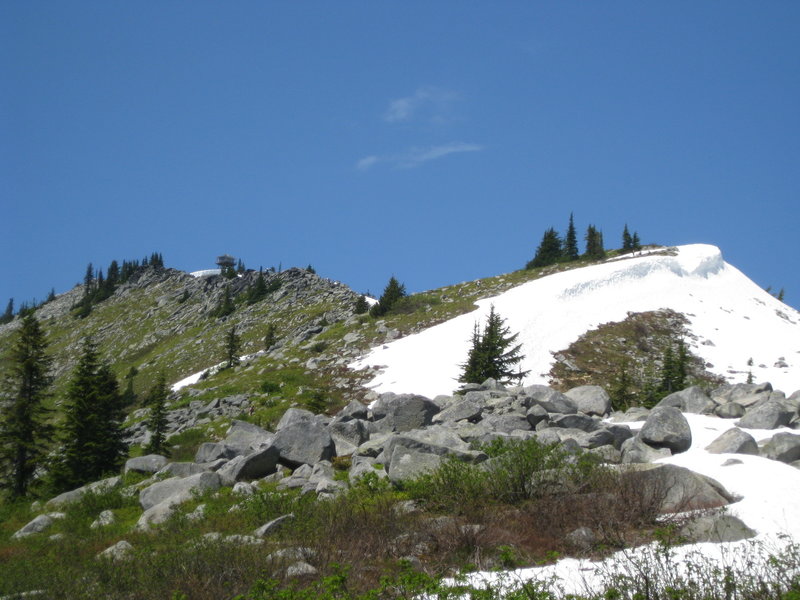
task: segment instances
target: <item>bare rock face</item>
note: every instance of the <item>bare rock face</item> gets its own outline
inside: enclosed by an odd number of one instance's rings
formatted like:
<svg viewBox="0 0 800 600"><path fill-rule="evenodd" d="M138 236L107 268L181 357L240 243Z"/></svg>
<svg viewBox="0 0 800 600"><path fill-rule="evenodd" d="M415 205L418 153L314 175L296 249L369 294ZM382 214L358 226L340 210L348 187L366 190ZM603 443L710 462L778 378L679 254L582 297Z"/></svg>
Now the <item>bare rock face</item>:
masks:
<svg viewBox="0 0 800 600"><path fill-rule="evenodd" d="M639 437L645 443L655 448L668 448L673 454L687 451L691 446L692 440L691 429L688 422L679 409L672 407L657 407L652 410L640 432Z"/></svg>
<svg viewBox="0 0 800 600"><path fill-rule="evenodd" d="M668 395L659 402L656 406L671 406L679 409L684 412L699 414L709 414L713 413L717 405L698 386L693 386Z"/></svg>

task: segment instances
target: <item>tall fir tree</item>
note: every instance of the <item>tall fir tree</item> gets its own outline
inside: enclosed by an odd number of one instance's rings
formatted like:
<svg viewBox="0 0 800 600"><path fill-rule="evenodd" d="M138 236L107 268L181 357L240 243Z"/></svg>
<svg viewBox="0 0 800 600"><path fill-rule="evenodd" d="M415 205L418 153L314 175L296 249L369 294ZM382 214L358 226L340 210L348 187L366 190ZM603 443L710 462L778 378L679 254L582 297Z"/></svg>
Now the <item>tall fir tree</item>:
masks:
<svg viewBox="0 0 800 600"><path fill-rule="evenodd" d="M373 305L370 311L370 316L377 317L386 315L398 301L406 295L405 286L398 281L393 275L386 286L377 304Z"/></svg>
<svg viewBox="0 0 800 600"><path fill-rule="evenodd" d="M361 294L357 300L354 307L354 314L362 314L366 313L369 309L369 305L366 299L365 295Z"/></svg>
<svg viewBox="0 0 800 600"><path fill-rule="evenodd" d="M521 380L529 371L521 371L517 365L525 358L521 353L521 344L512 346L518 337L518 333L510 334L510 328L504 325L504 320L495 311L492 304L485 328L480 333L477 323L473 330L472 341L467 360L462 366L463 371L459 381L463 383L481 383L490 377L501 383L508 383L515 380Z"/></svg>
<svg viewBox="0 0 800 600"><path fill-rule="evenodd" d="M544 233L541 241L532 260L527 263L526 268L528 269L542 267L554 264L562 258L562 243L560 237L554 228L549 228Z"/></svg>
<svg viewBox="0 0 800 600"><path fill-rule="evenodd" d="M73 489L91 481L99 479L104 475L118 470L126 454L122 426L125 415L116 381L108 366L103 363L91 338L86 338L84 342L82 353L67 387L64 408L64 420L61 430L62 448L59 459L53 470L53 484L56 491Z"/></svg>
<svg viewBox="0 0 800 600"><path fill-rule="evenodd" d="M248 292L247 303L251 305L263 299L268 294L267 286L263 275L263 271L260 269L255 282Z"/></svg>
<svg viewBox="0 0 800 600"><path fill-rule="evenodd" d="M168 390L164 375L160 374L153 387L150 391L147 398L147 403L150 407L150 411L147 423L147 427L151 435L150 440L145 449L146 454L158 454L164 456L169 456L169 449L166 444L167 416L166 404L168 396Z"/></svg>
<svg viewBox="0 0 800 600"><path fill-rule="evenodd" d="M574 224L573 215L571 212L568 227L563 246L563 260L569 262L574 261L579 259L579 253L576 230Z"/></svg>
<svg viewBox="0 0 800 600"><path fill-rule="evenodd" d="M8 323L12 321L14 317L14 303L13 298L10 298L4 312L0 318L0 324L4 324Z"/></svg>
<svg viewBox="0 0 800 600"><path fill-rule="evenodd" d="M605 253L602 233L592 225L588 225L586 236L585 235L586 247L585 256L592 260L599 260L605 258Z"/></svg>
<svg viewBox="0 0 800 600"><path fill-rule="evenodd" d="M10 368L4 386L5 391L9 395L2 404L0 415L0 487L7 489L12 498L25 496L34 480L37 470L44 465L53 430L46 419L50 411L43 406L53 379L50 374L51 358L46 354L47 344L43 330L34 316L30 314L23 318L15 343L9 354Z"/></svg>
<svg viewBox="0 0 800 600"><path fill-rule="evenodd" d="M632 240L631 242L632 246L632 250L633 252L637 252L641 250L642 248L638 232L633 231L635 232L632 235Z"/></svg>
<svg viewBox="0 0 800 600"><path fill-rule="evenodd" d="M235 326L232 326L225 336L224 346L225 348L226 368L231 368L239 364L240 361L239 357L239 353L241 346L241 341L240 337L236 332Z"/></svg>
<svg viewBox="0 0 800 600"><path fill-rule="evenodd" d="M633 239L628 229L627 223L624 227L622 235L622 253L629 253L633 251Z"/></svg>
<svg viewBox="0 0 800 600"><path fill-rule="evenodd" d="M212 316L219 318L225 317L231 314L236 310L231 295L230 286L226 285L223 291L223 293L217 306L212 312Z"/></svg>

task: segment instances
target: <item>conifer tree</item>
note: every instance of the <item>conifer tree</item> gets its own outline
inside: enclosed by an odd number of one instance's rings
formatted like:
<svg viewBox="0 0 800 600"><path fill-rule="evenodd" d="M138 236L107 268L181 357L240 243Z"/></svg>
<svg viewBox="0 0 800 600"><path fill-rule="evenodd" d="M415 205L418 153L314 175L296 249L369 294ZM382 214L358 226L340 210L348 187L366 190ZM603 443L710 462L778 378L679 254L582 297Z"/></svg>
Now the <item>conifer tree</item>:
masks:
<svg viewBox="0 0 800 600"><path fill-rule="evenodd" d="M107 474L118 470L126 454L122 425L125 415L116 380L108 365L102 362L92 338L85 338L82 354L67 386L64 421L60 431L63 445L59 460L53 469L53 483L56 490L68 490L98 479Z"/></svg>
<svg viewBox="0 0 800 600"><path fill-rule="evenodd" d="M13 298L10 298L3 314L0 318L0 324L4 324L8 323L12 321L14 316L14 303Z"/></svg>
<svg viewBox="0 0 800 600"><path fill-rule="evenodd" d="M46 353L47 344L44 333L35 317L30 314L24 317L14 345L9 353L10 367L4 386L7 396L0 411L0 487L6 488L13 498L26 496L37 470L44 464L48 447L53 431L47 420L48 410L43 405L52 381L50 373L51 359Z"/></svg>
<svg viewBox="0 0 800 600"><path fill-rule="evenodd" d="M578 247L576 230L574 224L572 212L570 215L569 223L563 246L563 260L569 262L578 260L579 256L579 251Z"/></svg>
<svg viewBox="0 0 800 600"><path fill-rule="evenodd" d="M406 296L405 286L398 281L393 275L386 286L377 304L373 305L370 311L370 315L374 317L382 316L388 313L397 301Z"/></svg>
<svg viewBox="0 0 800 600"><path fill-rule="evenodd" d="M615 379L610 394L614 410L623 411L633 405L635 397L631 389L633 381L629 371L629 365L628 361L625 357L619 363Z"/></svg>
<svg viewBox="0 0 800 600"><path fill-rule="evenodd" d="M593 225L588 225L585 241L586 239L586 249L585 256L590 259L597 260L605 258L605 253L602 233L596 229Z"/></svg>
<svg viewBox="0 0 800 600"><path fill-rule="evenodd" d="M364 314L369 310L369 306L364 295L360 295L355 304L354 309L354 314Z"/></svg>
<svg viewBox="0 0 800 600"><path fill-rule="evenodd" d="M632 250L633 252L637 252L641 250L642 248L639 237L638 232L634 232L632 236Z"/></svg>
<svg viewBox="0 0 800 600"><path fill-rule="evenodd" d="M659 391L664 395L683 389L686 381L689 355L685 345L682 339L677 341L677 352L671 341L665 349L662 360Z"/></svg>
<svg viewBox="0 0 800 600"><path fill-rule="evenodd" d="M244 274L246 270L243 262L242 259L238 259L237 266L236 270L238 274Z"/></svg>
<svg viewBox="0 0 800 600"><path fill-rule="evenodd" d="M562 243L557 233L553 228L549 228L545 232L532 260L527 263L526 268L528 269L546 266L557 263L562 257Z"/></svg>
<svg viewBox="0 0 800 600"><path fill-rule="evenodd" d="M633 251L633 239L628 229L627 224L625 224L622 236L622 253L628 253Z"/></svg>
<svg viewBox="0 0 800 600"><path fill-rule="evenodd" d="M47 297L46 302L50 302L56 299L56 295L54 287L53 289L52 287Z"/></svg>
<svg viewBox="0 0 800 600"><path fill-rule="evenodd" d="M230 286L226 285L224 289L223 294L216 308L212 312L212 316L219 318L227 316L233 313L235 309L235 306L232 299L230 291Z"/></svg>
<svg viewBox="0 0 800 600"><path fill-rule="evenodd" d="M147 427L151 434L150 440L144 451L148 454L158 454L164 456L169 456L169 450L166 444L166 432L168 423L166 405L168 394L168 390L164 375L160 374L153 387L148 394L147 403L150 407L150 413L147 422Z"/></svg>
<svg viewBox="0 0 800 600"><path fill-rule="evenodd" d="M263 275L263 271L260 269L255 282L248 292L247 303L251 305L263 299L268 294L267 286Z"/></svg>
<svg viewBox="0 0 800 600"><path fill-rule="evenodd" d="M225 340L226 368L231 368L239 364L239 353L241 345L241 338L236 333L236 329L233 325L226 335Z"/></svg>
<svg viewBox="0 0 800 600"><path fill-rule="evenodd" d="M316 274L316 272L312 265L310 263L306 268L307 273Z"/></svg>
<svg viewBox="0 0 800 600"><path fill-rule="evenodd" d="M481 383L490 377L501 383L507 383L514 380L521 380L529 371L514 370L524 357L520 353L521 345L512 346L519 334L510 334L510 329L504 325L504 320L495 311L492 304L484 331L480 332L477 323L473 330L472 343L466 363L462 365L463 371L459 381L465 383Z"/></svg>
<svg viewBox="0 0 800 600"><path fill-rule="evenodd" d="M274 323L268 323L264 338L264 350L269 351L276 342L276 329Z"/></svg>
<svg viewBox="0 0 800 600"><path fill-rule="evenodd" d="M134 380L139 371L135 366L131 366L125 377L126 383L125 389L122 394L122 405L126 408L134 405L137 397L134 390Z"/></svg>
<svg viewBox="0 0 800 600"><path fill-rule="evenodd" d="M752 384L754 381L754 379L752 371L753 361L752 357L748 359L747 364L749 368L746 380L747 385L748 384Z"/></svg>

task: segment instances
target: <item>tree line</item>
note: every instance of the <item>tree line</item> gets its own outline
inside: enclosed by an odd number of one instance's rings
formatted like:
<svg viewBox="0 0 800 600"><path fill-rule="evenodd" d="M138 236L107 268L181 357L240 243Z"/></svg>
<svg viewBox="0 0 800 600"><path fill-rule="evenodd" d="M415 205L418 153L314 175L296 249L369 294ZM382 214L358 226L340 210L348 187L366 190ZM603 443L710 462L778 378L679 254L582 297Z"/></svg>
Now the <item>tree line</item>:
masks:
<svg viewBox="0 0 800 600"><path fill-rule="evenodd" d="M538 268L558 263L573 262L581 259L598 260L605 258L606 252L604 246L603 233L593 225L588 226L584 237L585 243L585 252L581 255L578 248L577 234L572 213L571 212L566 234L562 237L552 226L545 231L533 257L526 265L526 269ZM641 250L641 243L637 232L630 233L626 223L622 236L622 252L626 253Z"/></svg>
<svg viewBox="0 0 800 600"><path fill-rule="evenodd" d="M10 370L6 376L0 401L0 486L12 498L26 497L33 486L51 494L69 490L119 471L129 452L123 439L126 410L134 401L133 386L134 368L129 372L127 388L122 390L108 362L102 358L92 338L84 339L80 356L68 382L63 401L63 418L57 425L51 423L51 410L45 406L52 395L50 389L53 379L50 370L53 361L48 354L46 336L40 324L32 313L24 316L14 344L9 354ZM153 434L146 451L164 454L168 450L165 446L167 388L162 374L148 395L147 403L152 407L148 426ZM55 442L58 451L49 452Z"/></svg>

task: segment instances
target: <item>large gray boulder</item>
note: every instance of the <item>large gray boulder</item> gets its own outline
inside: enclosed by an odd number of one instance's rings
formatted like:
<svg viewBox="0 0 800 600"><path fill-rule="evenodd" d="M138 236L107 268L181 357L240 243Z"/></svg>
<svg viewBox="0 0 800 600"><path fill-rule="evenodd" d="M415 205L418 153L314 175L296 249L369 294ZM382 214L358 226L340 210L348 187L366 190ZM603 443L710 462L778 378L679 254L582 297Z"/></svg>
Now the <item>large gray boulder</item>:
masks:
<svg viewBox="0 0 800 600"><path fill-rule="evenodd" d="M165 456L154 454L144 456L136 457L127 460L124 469L124 473L133 472L144 474L153 474L159 471L167 464L168 460Z"/></svg>
<svg viewBox="0 0 800 600"><path fill-rule="evenodd" d="M671 407L657 407L652 410L639 433L640 439L645 443L655 448L668 448L673 454L687 451L691 446L692 440L691 429L687 420L677 408Z"/></svg>
<svg viewBox="0 0 800 600"><path fill-rule="evenodd" d="M705 542L720 543L737 541L754 537L757 533L737 517L726 514L715 514L717 515L698 516L681 529L681 534L689 543L700 543Z"/></svg>
<svg viewBox="0 0 800 600"><path fill-rule="evenodd" d="M151 485L141 491L139 497L140 504L145 511L159 504L166 502L173 504L181 503L191 499L194 492L203 492L207 490L217 490L220 486L220 476L216 473L204 472L186 478L174 477Z"/></svg>
<svg viewBox="0 0 800 600"><path fill-rule="evenodd" d="M761 401L769 399L772 388L771 384L767 383L755 384L743 384L727 384L714 389L711 393L711 399L720 404L731 402L735 402L747 408Z"/></svg>
<svg viewBox="0 0 800 600"><path fill-rule="evenodd" d="M605 416L611 413L611 400L609 396L602 387L593 385L586 385L573 388L567 391L565 395L574 405L578 411L587 415Z"/></svg>
<svg viewBox="0 0 800 600"><path fill-rule="evenodd" d="M515 431L529 431L531 428L530 423L524 415L509 413L507 414L493 414L485 415L480 424L484 427L493 432L506 433L511 433Z"/></svg>
<svg viewBox="0 0 800 600"><path fill-rule="evenodd" d="M357 450L359 446L368 440L370 436L368 428L363 420L355 419L350 419L343 421L336 420L329 425L328 429L335 445L335 451L337 456L351 455Z"/></svg>
<svg viewBox="0 0 800 600"><path fill-rule="evenodd" d="M125 560L131 558L134 550L133 546L125 540L120 540L120 541L96 555L98 559L104 559L114 561Z"/></svg>
<svg viewBox="0 0 800 600"><path fill-rule="evenodd" d="M787 463L791 463L800 459L800 435L788 433L777 433L761 447L761 455L767 458Z"/></svg>
<svg viewBox="0 0 800 600"><path fill-rule="evenodd" d="M759 455L759 450L758 445L753 437L749 434L738 428L734 427L721 434L705 448L708 452L717 454L728 453L734 453L754 455Z"/></svg>
<svg viewBox="0 0 800 600"><path fill-rule="evenodd" d="M340 411L336 416L336 421L363 420L367 420L369 412L367 406L366 406L357 400L352 400L349 404Z"/></svg>
<svg viewBox="0 0 800 600"><path fill-rule="evenodd" d="M227 432L227 436L223 442L225 446L233 450L234 455L246 455L271 443L275 435L256 425L243 421L234 420ZM196 461L199 462L211 462L209 461Z"/></svg>
<svg viewBox="0 0 800 600"><path fill-rule="evenodd" d="M78 501L87 493L100 493L115 488L121 484L121 476L114 476L106 479L93 482L79 488L65 492L49 500L45 505L49 507L58 507L67 505Z"/></svg>
<svg viewBox="0 0 800 600"><path fill-rule="evenodd" d="M692 386L690 387L670 394L662 399L656 406L669 406L677 408L683 412L699 414L711 414L717 406L699 386Z"/></svg>
<svg viewBox="0 0 800 600"><path fill-rule="evenodd" d="M206 471L214 470L203 465L191 462L175 462L167 464L157 472L157 475L163 475L167 477L186 477Z"/></svg>
<svg viewBox="0 0 800 600"><path fill-rule="evenodd" d="M570 428L579 429L585 432L591 432L602 428L602 423L585 414L569 414L565 415L551 415L550 424L552 427L563 428Z"/></svg>
<svg viewBox="0 0 800 600"><path fill-rule="evenodd" d="M649 463L659 459L671 456L671 451L667 448L654 448L646 444L637 436L629 438L623 442L620 448L622 456L621 461L624 464Z"/></svg>
<svg viewBox="0 0 800 600"><path fill-rule="evenodd" d="M19 539L43 532L52 526L53 523L58 519L64 518L64 513L51 513L47 514L43 514L36 517L12 535L12 539Z"/></svg>
<svg viewBox="0 0 800 600"><path fill-rule="evenodd" d="M546 386L540 385L532 385L523 388L523 394L531 399L532 402L540 406L550 413L572 414L577 412L577 408L572 400L563 394Z"/></svg>
<svg viewBox="0 0 800 600"><path fill-rule="evenodd" d="M302 421L294 423L283 428L275 434L273 444L279 453L281 462L292 468L305 464L314 464L322 460L330 460L335 454L335 445L327 428L315 421Z"/></svg>
<svg viewBox="0 0 800 600"><path fill-rule="evenodd" d="M223 443L205 442L199 446L194 459L196 463L210 463L220 459L230 460L238 454L239 450ZM250 442L248 440L247 445L248 450Z"/></svg>
<svg viewBox="0 0 800 600"><path fill-rule="evenodd" d="M402 432L421 428L432 424L433 417L441 410L436 404L422 395L401 394L394 398L387 407L384 419L393 431Z"/></svg>
<svg viewBox="0 0 800 600"><path fill-rule="evenodd" d="M406 432L390 438L385 445L384 452L385 456L389 457L387 470L390 480L396 483L412 478L437 467L445 456L452 455L461 460L472 462L479 462L486 459L486 454L471 449L469 445L447 428L440 426L434 426L426 429Z"/></svg>
<svg viewBox="0 0 800 600"><path fill-rule="evenodd" d="M248 455L236 458L225 465L217 471L221 480L224 485L232 486L235 482L248 481L261 478L271 474L276 471L279 458L279 451L275 446L269 445Z"/></svg>
<svg viewBox="0 0 800 600"><path fill-rule="evenodd" d="M720 483L713 479L675 465L659 463L628 465L622 469L623 484L632 486L645 502L651 502L654 508L663 513L671 513L716 508L727 505L736 500Z"/></svg>
<svg viewBox="0 0 800 600"><path fill-rule="evenodd" d="M450 404L440 412L433 417L433 423L439 423L464 421L475 422L480 420L484 408L484 404L472 399L461 399Z"/></svg>
<svg viewBox="0 0 800 600"><path fill-rule="evenodd" d="M772 400L768 400L748 410L745 415L736 423L739 427L751 429L773 429L788 425L792 418L793 414L781 403Z"/></svg>
<svg viewBox="0 0 800 600"><path fill-rule="evenodd" d="M746 412L745 408L741 405L735 402L730 402L718 405L714 410L714 414L720 418L731 419L737 419L743 417Z"/></svg>
<svg viewBox="0 0 800 600"><path fill-rule="evenodd" d="M317 416L312 412L308 410L293 407L286 410L279 421L275 428L276 433L286 427L297 423L317 421Z"/></svg>

